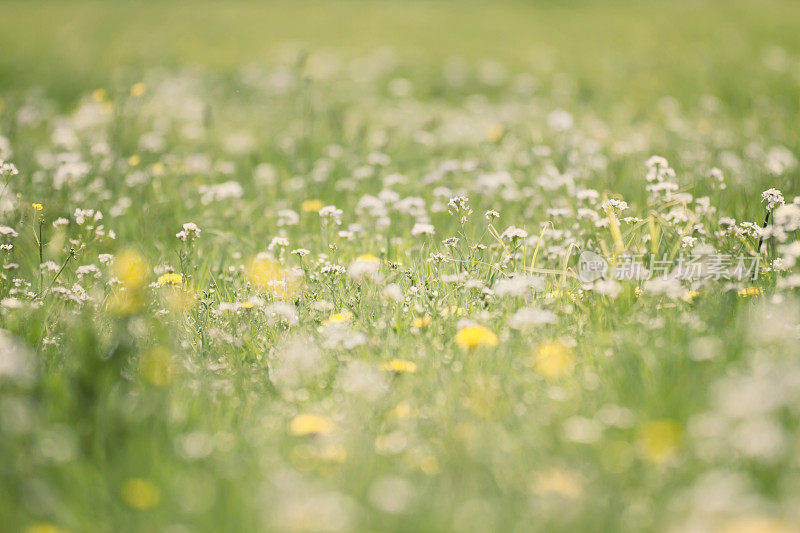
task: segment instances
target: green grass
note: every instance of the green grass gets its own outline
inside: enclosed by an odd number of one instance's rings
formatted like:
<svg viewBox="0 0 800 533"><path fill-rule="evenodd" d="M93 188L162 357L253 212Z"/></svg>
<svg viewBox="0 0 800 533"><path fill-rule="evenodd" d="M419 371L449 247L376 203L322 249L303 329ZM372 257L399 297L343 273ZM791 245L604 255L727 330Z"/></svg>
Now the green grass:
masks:
<svg viewBox="0 0 800 533"><path fill-rule="evenodd" d="M797 489L800 380L797 249L800 179L800 39L795 28L800 9L796 2L371 2L171 2L3 2L0 20L0 157L20 171L3 170L0 208L0 529L12 531L788 531L800 521ZM677 264L692 252L728 257L759 261L759 279L580 281L581 250L595 251L614 266L633 253ZM655 153L670 161L657 180L675 184L676 192L648 192L647 161ZM764 248L756 249L767 209L760 193L774 186L789 205L771 211ZM182 242L177 236L187 222L198 224L200 235ZM472 212L449 213L458 196L466 196ZM603 202L610 198L628 202L624 211ZM710 174L715 166L724 174L724 187Z"/></svg>

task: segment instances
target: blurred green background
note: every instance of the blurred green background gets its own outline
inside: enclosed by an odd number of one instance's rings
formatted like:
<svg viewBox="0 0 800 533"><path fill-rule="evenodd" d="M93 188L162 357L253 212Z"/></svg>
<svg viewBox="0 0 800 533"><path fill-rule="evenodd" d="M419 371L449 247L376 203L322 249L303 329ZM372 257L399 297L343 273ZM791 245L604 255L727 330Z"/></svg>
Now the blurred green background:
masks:
<svg viewBox="0 0 800 533"><path fill-rule="evenodd" d="M668 93L681 100L708 92L737 107L749 105L741 79L757 78L764 54L777 45L791 54L800 51L800 2L792 0L565 1L511 2L453 1L287 0L267 2L254 0L66 1L11 0L0 3L0 90L10 90L41 84L55 98L67 101L88 88L99 85L120 68L139 70L155 66L197 64L223 71L256 61L271 60L280 44L293 41L317 50L321 48L358 53L385 45L392 46L407 63L421 70L446 57L459 56L468 60L497 59L512 68L567 72L581 83L586 96L620 93L647 104ZM776 90L776 98L797 98Z"/></svg>

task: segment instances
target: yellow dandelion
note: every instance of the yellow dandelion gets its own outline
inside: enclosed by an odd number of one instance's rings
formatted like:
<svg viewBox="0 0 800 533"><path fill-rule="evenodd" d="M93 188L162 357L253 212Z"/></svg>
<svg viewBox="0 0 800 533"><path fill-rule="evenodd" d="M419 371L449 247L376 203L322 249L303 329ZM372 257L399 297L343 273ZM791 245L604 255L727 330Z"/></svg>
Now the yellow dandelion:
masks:
<svg viewBox="0 0 800 533"><path fill-rule="evenodd" d="M334 423L328 418L322 416L311 414L302 414L297 416L290 422L289 429L290 434L297 436L301 436L321 434L331 432L335 427Z"/></svg>
<svg viewBox="0 0 800 533"><path fill-rule="evenodd" d="M158 386L166 385L171 382L175 368L174 358L168 349L161 347L154 347L141 356L139 363L140 374L144 380L151 384Z"/></svg>
<svg viewBox="0 0 800 533"><path fill-rule="evenodd" d="M157 162L153 164L151 168L153 175L158 176L163 175L165 168L162 162Z"/></svg>
<svg viewBox="0 0 800 533"><path fill-rule="evenodd" d="M137 289L142 287L146 282L149 271L149 267L144 257L132 248L124 251L115 258L113 265L113 271L116 278L120 280L125 287L131 289Z"/></svg>
<svg viewBox="0 0 800 533"><path fill-rule="evenodd" d="M383 368L388 371L391 371L397 373L414 373L417 369L417 365L412 361L401 359L396 358L384 363Z"/></svg>
<svg viewBox="0 0 800 533"><path fill-rule="evenodd" d="M532 489L536 494L552 494L571 499L579 499L583 494L583 486L580 479L571 473L557 468L553 468L545 472L540 473Z"/></svg>
<svg viewBox="0 0 800 533"><path fill-rule="evenodd" d="M699 295L698 291L692 290L688 290L683 294L682 299L687 302L691 302Z"/></svg>
<svg viewBox="0 0 800 533"><path fill-rule="evenodd" d="M302 202L301 207L302 212L317 212L324 207L324 203L318 199L309 199Z"/></svg>
<svg viewBox="0 0 800 533"><path fill-rule="evenodd" d="M464 308L457 306L453 305L449 306L442 310L442 316L445 317L452 316L459 317L463 316L466 312Z"/></svg>
<svg viewBox="0 0 800 533"><path fill-rule="evenodd" d="M135 167L139 165L141 161L141 157L139 155L133 154L135 155L131 155L128 159L128 163L130 167Z"/></svg>
<svg viewBox="0 0 800 533"><path fill-rule="evenodd" d="M157 278L157 284L160 288L166 285L178 285L182 283L182 278L180 274L174 273L165 273Z"/></svg>
<svg viewBox="0 0 800 533"><path fill-rule="evenodd" d="M143 96L146 91L146 86L143 82L138 82L131 86L130 91L131 96L135 97L139 97Z"/></svg>
<svg viewBox="0 0 800 533"><path fill-rule="evenodd" d="M148 480L137 478L125 480L122 486L121 491L121 495L124 502L130 507L141 510L145 510L157 506L161 498L161 493L159 488L154 484Z"/></svg>
<svg viewBox="0 0 800 533"><path fill-rule="evenodd" d="M249 301L244 301L246 302L241 302L239 305L240 308L245 309L252 309L255 305L254 303Z"/></svg>
<svg viewBox="0 0 800 533"><path fill-rule="evenodd" d="M181 285L174 285L169 287L164 288L166 302L170 310L179 313L185 312L194 307L197 301L197 296L192 290L185 290Z"/></svg>
<svg viewBox="0 0 800 533"><path fill-rule="evenodd" d="M344 312L336 313L330 315L323 323L323 325L327 325L339 323L348 322L353 319L353 314L349 312L345 311Z"/></svg>
<svg viewBox="0 0 800 533"><path fill-rule="evenodd" d="M91 97L94 102L98 103L102 103L107 101L107 91L102 88L98 88L93 91Z"/></svg>
<svg viewBox="0 0 800 533"><path fill-rule="evenodd" d="M740 289L737 294L742 297L750 297L762 295L763 293L762 289L754 286L749 287Z"/></svg>
<svg viewBox="0 0 800 533"><path fill-rule="evenodd" d="M31 205L34 210L37 211L42 211L43 209L43 205L40 203L32 203Z"/></svg>
<svg viewBox="0 0 800 533"><path fill-rule="evenodd" d="M379 258L378 257L371 254L362 254L355 259L356 262L375 262L375 263L379 262Z"/></svg>
<svg viewBox="0 0 800 533"><path fill-rule="evenodd" d="M430 326L432 320L430 316L428 315L422 317L418 317L413 319L412 324L415 327L419 329L424 329Z"/></svg>
<svg viewBox="0 0 800 533"><path fill-rule="evenodd" d="M485 327L480 325L462 327L455 336L455 341L457 345L463 349L469 349L479 347L493 347L498 345L498 338L492 331Z"/></svg>
<svg viewBox="0 0 800 533"><path fill-rule="evenodd" d="M535 371L546 378L557 378L570 372L574 363L574 355L572 350L558 339L544 343L537 350L534 360L534 367Z"/></svg>
<svg viewBox="0 0 800 533"><path fill-rule="evenodd" d="M491 124L486 130L486 139L490 142L496 142L500 140L504 132L504 127L500 124Z"/></svg>
<svg viewBox="0 0 800 533"><path fill-rule="evenodd" d="M640 453L648 460L655 463L660 463L668 460L676 454L681 440L681 429L679 425L676 421L667 419L662 419L653 421L644 426L640 432L637 442Z"/></svg>
<svg viewBox="0 0 800 533"><path fill-rule="evenodd" d="M249 264L247 270L247 275L252 284L259 289L270 293L276 298L283 299L293 297L299 290L301 281L300 277L283 269L277 262L267 255L262 253L256 256Z"/></svg>
<svg viewBox="0 0 800 533"><path fill-rule="evenodd" d="M395 417L399 419L406 419L412 416L413 412L412 408L408 402L401 402L393 408L390 414Z"/></svg>

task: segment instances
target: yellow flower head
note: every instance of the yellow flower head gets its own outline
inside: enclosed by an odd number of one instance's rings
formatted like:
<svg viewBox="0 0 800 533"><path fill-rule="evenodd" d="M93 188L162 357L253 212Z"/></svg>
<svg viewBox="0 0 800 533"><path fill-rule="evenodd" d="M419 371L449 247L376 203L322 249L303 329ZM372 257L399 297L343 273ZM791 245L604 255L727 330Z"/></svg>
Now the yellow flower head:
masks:
<svg viewBox="0 0 800 533"><path fill-rule="evenodd" d="M343 311L345 312L335 313L329 316L329 318L324 321L322 325L327 325L346 322L352 320L353 316L351 312Z"/></svg>
<svg viewBox="0 0 800 533"><path fill-rule="evenodd" d="M489 142L497 142L503 136L504 130L502 124L491 124L486 130L486 137Z"/></svg>
<svg viewBox="0 0 800 533"><path fill-rule="evenodd" d="M32 208L36 211L40 211L43 210L43 205L40 203L33 203L31 204Z"/></svg>
<svg viewBox="0 0 800 533"><path fill-rule="evenodd" d="M252 309L255 305L253 302L249 301L244 301L246 302L241 302L239 305L240 308L245 309Z"/></svg>
<svg viewBox="0 0 800 533"><path fill-rule="evenodd" d="M157 284L160 288L165 285L176 285L181 284L182 278L180 274L174 273L165 273L157 278Z"/></svg>
<svg viewBox="0 0 800 533"><path fill-rule="evenodd" d="M318 199L309 199L302 202L301 207L302 212L317 212L324 207L324 203Z"/></svg>
<svg viewBox="0 0 800 533"><path fill-rule="evenodd" d="M428 327L431 323L432 319L428 314L423 317L418 317L413 319L412 325L419 329L424 329Z"/></svg>
<svg viewBox="0 0 800 533"><path fill-rule="evenodd" d="M660 463L672 458L676 453L681 440L681 429L679 425L675 420L663 419L650 422L640 431L638 442L638 447L642 455L651 462Z"/></svg>
<svg viewBox="0 0 800 533"><path fill-rule="evenodd" d="M301 281L299 277L285 270L274 260L264 253L258 255L252 260L248 266L247 271L248 278L255 287L270 293L276 298L283 299L293 297L299 290Z"/></svg>
<svg viewBox="0 0 800 533"><path fill-rule="evenodd" d="M457 306L453 305L449 306L442 310L442 317L452 316L459 317L463 316L467 312L464 308Z"/></svg>
<svg viewBox="0 0 800 533"><path fill-rule="evenodd" d="M128 162L129 166L134 167L138 166L139 165L141 161L141 157L138 155L134 154L128 158Z"/></svg>
<svg viewBox="0 0 800 533"><path fill-rule="evenodd" d="M493 347L498 345L498 338L492 331L485 327L480 325L462 327L457 333L455 337L456 344L463 349L469 349L479 347Z"/></svg>
<svg viewBox="0 0 800 533"><path fill-rule="evenodd" d="M136 97L140 97L145 94L146 89L146 85L142 82L138 82L133 85L130 90L131 96Z"/></svg>
<svg viewBox="0 0 800 533"><path fill-rule="evenodd" d="M688 290L683 294L682 299L687 302L691 302L700 294L696 291L694 290Z"/></svg>
<svg viewBox="0 0 800 533"><path fill-rule="evenodd" d="M534 361L534 368L536 372L547 378L556 378L565 375L572 369L574 362L574 355L571 349L558 340L554 340L541 345L537 351Z"/></svg>
<svg viewBox="0 0 800 533"><path fill-rule="evenodd" d="M160 489L150 481L138 478L133 478L125 481L122 486L121 491L121 495L124 502L131 508L143 510L152 508L159 504L161 496Z"/></svg>
<svg viewBox="0 0 800 533"><path fill-rule="evenodd" d="M314 435L332 432L335 427L334 423L328 418L322 416L311 414L302 414L295 417L291 422L289 426L289 431L291 435L299 436Z"/></svg>
<svg viewBox="0 0 800 533"><path fill-rule="evenodd" d="M135 250L128 249L117 256L114 261L114 274L122 283L126 288L133 289L139 289L145 284L148 276L149 267L144 257Z"/></svg>
<svg viewBox="0 0 800 533"><path fill-rule="evenodd" d="M356 262L375 262L375 263L379 262L379 258L371 254L362 254L355 259Z"/></svg>
<svg viewBox="0 0 800 533"><path fill-rule="evenodd" d="M761 288L752 286L738 290L738 295L742 297L747 297L758 296L764 293Z"/></svg>
<svg viewBox="0 0 800 533"><path fill-rule="evenodd" d="M536 482L532 489L536 494L551 494L573 499L580 498L583 494L583 486L580 479L571 473L557 468L553 468L545 472L540 473Z"/></svg>
<svg viewBox="0 0 800 533"><path fill-rule="evenodd" d="M417 368L416 364L412 361L401 359L393 359L383 364L383 368L386 370L398 373L412 373L416 372Z"/></svg>
<svg viewBox="0 0 800 533"><path fill-rule="evenodd" d="M93 101L97 103L102 103L107 101L107 91L102 88L98 88L92 92L91 96Z"/></svg>

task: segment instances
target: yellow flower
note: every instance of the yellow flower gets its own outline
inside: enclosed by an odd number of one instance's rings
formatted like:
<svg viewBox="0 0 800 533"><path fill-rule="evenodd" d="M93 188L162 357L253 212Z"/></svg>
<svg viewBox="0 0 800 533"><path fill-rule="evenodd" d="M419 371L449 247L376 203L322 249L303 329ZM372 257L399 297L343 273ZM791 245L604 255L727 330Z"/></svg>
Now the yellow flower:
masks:
<svg viewBox="0 0 800 533"><path fill-rule="evenodd" d="M141 97L145 93L146 89L146 85L141 82L137 82L130 88L130 92L131 96L136 97Z"/></svg>
<svg viewBox="0 0 800 533"><path fill-rule="evenodd" d="M491 142L495 142L499 140L503 136L504 130L502 124L491 124L486 130L486 136L487 140Z"/></svg>
<svg viewBox="0 0 800 533"><path fill-rule="evenodd" d="M128 162L129 166L134 167L138 166L139 165L141 161L141 157L138 155L134 154L128 158Z"/></svg>
<svg viewBox="0 0 800 533"><path fill-rule="evenodd" d="M93 101L97 103L101 103L107 101L107 91L102 88L98 88L92 92L91 97Z"/></svg>
<svg viewBox="0 0 800 533"><path fill-rule="evenodd" d="M255 304L254 303L249 301L244 301L246 302L241 302L239 305L240 308L245 309L251 309L253 308Z"/></svg>
<svg viewBox="0 0 800 533"><path fill-rule="evenodd" d="M32 208L36 211L40 211L43 210L43 205L40 203L33 203L31 204Z"/></svg>
<svg viewBox="0 0 800 533"><path fill-rule="evenodd" d="M540 473L536 482L532 489L536 494L553 494L572 499L580 498L583 494L583 486L579 478L569 472L557 468L553 468L548 471Z"/></svg>
<svg viewBox="0 0 800 533"><path fill-rule="evenodd" d="M392 371L398 373L412 373L416 372L417 368L416 364L414 362L402 359L393 359L389 361L384 363L383 367L385 370Z"/></svg>
<svg viewBox="0 0 800 533"><path fill-rule="evenodd" d="M682 297L683 300L687 302L691 302L700 294L696 291L692 290L687 290Z"/></svg>
<svg viewBox="0 0 800 533"><path fill-rule="evenodd" d="M390 413L395 417L399 419L405 419L410 417L414 414L412 409L410 405L406 402L401 402L395 406Z"/></svg>
<svg viewBox="0 0 800 533"><path fill-rule="evenodd" d="M427 315L423 317L414 318L412 324L415 327L419 329L424 329L428 327L431 323L431 316Z"/></svg>
<svg viewBox="0 0 800 533"><path fill-rule="evenodd" d="M302 212L317 212L324 207L324 203L318 199L309 199L302 202L301 207Z"/></svg>
<svg viewBox="0 0 800 533"><path fill-rule="evenodd" d="M364 262L379 262L379 258L371 254L362 254L355 259L355 261L359 262L363 261Z"/></svg>
<svg viewBox="0 0 800 533"><path fill-rule="evenodd" d="M122 282L125 287L132 289L137 289L142 287L145 283L148 276L149 267L144 257L134 250L131 249L124 251L115 258L113 271L115 276Z"/></svg>
<svg viewBox="0 0 800 533"><path fill-rule="evenodd" d="M139 361L139 368L142 378L149 383L159 386L165 385L171 382L175 367L172 354L166 349L162 347L154 347L144 354Z"/></svg>
<svg viewBox="0 0 800 533"><path fill-rule="evenodd" d="M485 327L480 325L462 327L457 333L455 337L455 343L463 349L467 349L484 346L491 347L497 346L498 342L498 338L492 331Z"/></svg>
<svg viewBox="0 0 800 533"><path fill-rule="evenodd" d="M276 298L282 299L293 297L299 290L301 281L299 277L286 271L275 261L265 254L258 254L250 263L247 269L247 274L250 281L259 289L269 292Z"/></svg>
<svg viewBox="0 0 800 533"><path fill-rule="evenodd" d="M329 316L329 318L324 321L322 325L328 325L337 323L341 323L350 321L353 317L352 313L346 311L338 313L335 313Z"/></svg>
<svg viewBox="0 0 800 533"><path fill-rule="evenodd" d="M752 286L738 290L738 295L744 297L758 296L764 293L760 288L753 286Z"/></svg>
<svg viewBox="0 0 800 533"><path fill-rule="evenodd" d="M451 316L460 317L464 315L466 311L464 308L458 306L452 305L454 306L449 306L445 308L442 312L443 317Z"/></svg>
<svg viewBox="0 0 800 533"><path fill-rule="evenodd" d="M197 301L196 295L191 290L184 290L184 288L179 285L174 285L164 289L166 302L170 310L179 313L184 313L193 307Z"/></svg>
<svg viewBox="0 0 800 533"><path fill-rule="evenodd" d="M150 481L138 478L133 478L125 481L122 486L121 491L121 495L124 502L129 506L135 509L145 510L155 507L159 503L161 496L160 489Z"/></svg>
<svg viewBox="0 0 800 533"><path fill-rule="evenodd" d="M174 273L166 273L157 278L157 285L160 287L170 284L171 285L177 285L182 282L182 278L180 274Z"/></svg>
<svg viewBox="0 0 800 533"><path fill-rule="evenodd" d="M681 438L681 429L679 425L675 420L663 419L650 422L640 431L638 441L638 447L642 455L651 462L660 463L672 458L676 454Z"/></svg>
<svg viewBox="0 0 800 533"><path fill-rule="evenodd" d="M325 417L312 414L302 414L295 417L291 422L289 426L289 431L291 435L300 436L313 435L332 432L335 427L334 422Z"/></svg>
<svg viewBox="0 0 800 533"><path fill-rule="evenodd" d="M567 374L572 368L574 361L574 355L571 349L558 340L554 340L541 345L536 354L534 361L534 368L536 372L547 378L556 378Z"/></svg>
<svg viewBox="0 0 800 533"><path fill-rule="evenodd" d="M152 171L155 176L159 176L163 174L164 172L164 167L163 163L159 162L155 162L151 167Z"/></svg>

